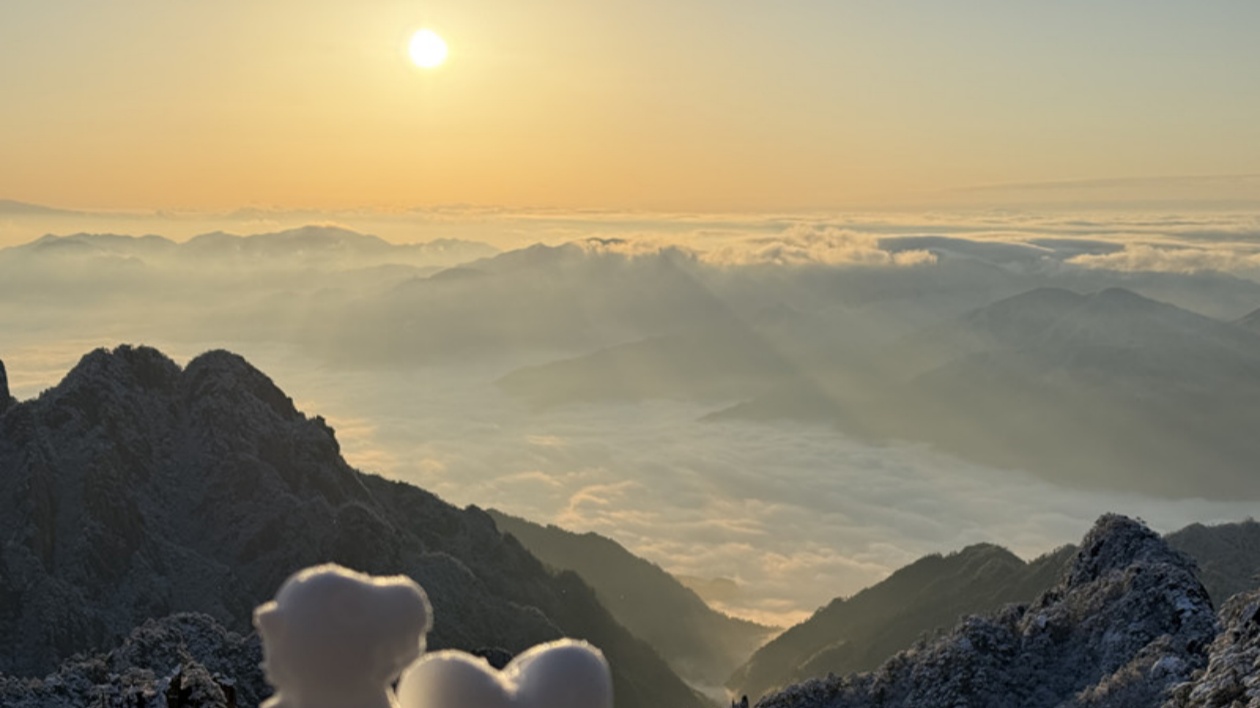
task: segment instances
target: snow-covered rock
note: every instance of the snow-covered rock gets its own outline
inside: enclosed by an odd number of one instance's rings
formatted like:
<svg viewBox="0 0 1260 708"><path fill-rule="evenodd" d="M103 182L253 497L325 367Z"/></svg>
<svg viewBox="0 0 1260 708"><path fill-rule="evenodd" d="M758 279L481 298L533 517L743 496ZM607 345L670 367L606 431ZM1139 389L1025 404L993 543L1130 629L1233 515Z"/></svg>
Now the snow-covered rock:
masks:
<svg viewBox="0 0 1260 708"><path fill-rule="evenodd" d="M1236 595L1225 604L1219 615L1221 631L1209 648L1207 667L1195 673L1192 680L1175 688L1169 708L1260 708L1260 590Z"/></svg>
<svg viewBox="0 0 1260 708"><path fill-rule="evenodd" d="M0 677L0 704L8 708L139 708L231 708L257 705L266 692L255 668L261 658L257 637L243 637L224 628L208 616L200 614L180 614L142 624L115 650L91 656L80 656L66 662L56 672L41 678Z"/></svg>
<svg viewBox="0 0 1260 708"><path fill-rule="evenodd" d="M427 639L433 649L492 647L515 655L532 646L566 636L582 637L600 646L611 660L620 708L665 705L694 708L700 701L652 650L616 623L579 577L549 571L513 539L502 536L489 516L475 508L457 509L419 488L357 472L342 459L334 433L320 417L309 418L266 376L237 355L222 351L205 353L181 367L152 348L127 346L88 353L58 386L0 412L0 638L0 673L20 681L47 676L75 654L99 652L118 645L148 619L183 612L204 613L229 630L248 635L253 608L272 596L290 574L329 561L366 573L421 578L433 604L443 609ZM235 678L244 685L262 682L256 661Z"/></svg>
<svg viewBox="0 0 1260 708"><path fill-rule="evenodd" d="M1091 529L1059 583L1029 605L1012 605L992 615L969 617L943 638L897 654L876 671L867 674L811 680L768 696L758 703L759 708L844 708L866 706L932 708L973 707L1156 706L1168 697L1171 688L1189 680L1195 670L1207 665L1206 651L1216 634L1216 620L1209 597L1195 576L1194 563L1140 523L1115 515L1106 515Z"/></svg>

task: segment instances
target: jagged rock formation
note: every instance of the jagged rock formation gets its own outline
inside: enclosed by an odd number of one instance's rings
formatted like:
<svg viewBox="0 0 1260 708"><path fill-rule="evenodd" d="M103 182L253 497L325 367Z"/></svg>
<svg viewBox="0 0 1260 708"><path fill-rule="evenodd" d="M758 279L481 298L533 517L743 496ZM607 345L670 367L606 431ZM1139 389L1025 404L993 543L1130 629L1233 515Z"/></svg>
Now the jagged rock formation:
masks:
<svg viewBox="0 0 1260 708"><path fill-rule="evenodd" d="M1175 688L1168 708L1260 708L1260 591L1238 594L1225 604L1220 613L1219 620L1222 630L1210 647L1207 668L1196 672L1192 681Z"/></svg>
<svg viewBox="0 0 1260 708"><path fill-rule="evenodd" d="M257 636L244 637L226 630L206 614L176 614L160 620L150 620L134 630L120 646L106 653L74 658L46 677L29 679L0 677L0 704L10 708L80 708L84 706L107 708L231 708L257 705L268 692L256 668L262 657Z"/></svg>
<svg viewBox="0 0 1260 708"><path fill-rule="evenodd" d="M732 675L726 686L736 695L759 697L769 690L832 673L840 675L873 670L899 651L909 648L921 635L947 631L966 614L995 612L1009 602L1027 602L1052 587L1073 558L1077 547L1068 545L1026 564L1001 547L982 544L945 556L931 554L893 573L890 577L850 598L837 598L805 621L766 644ZM1193 558L1198 568L1198 576L1216 607L1220 607L1235 594L1260 587L1260 523L1248 521L1207 526L1195 524L1164 536L1169 545Z"/></svg>
<svg viewBox="0 0 1260 708"><path fill-rule="evenodd" d="M421 489L354 471L341 457L333 431L319 418L307 419L269 379L238 356L220 350L199 356L182 369L154 349L122 347L89 353L60 384L34 400L13 404L0 418L0 634L10 639L0 646L0 674L44 676L71 655L114 645L147 619L182 611L205 612L230 630L247 633L251 611L297 569L331 561L374 575L404 573L422 582L440 613L428 641L431 649L500 647L512 653L566 635L586 639L603 649L613 667L619 707L697 706L697 699L653 651L617 624L576 574L553 574L515 542L500 535L491 519L478 509L458 510Z"/></svg>
<svg viewBox="0 0 1260 708"><path fill-rule="evenodd" d="M942 639L898 653L873 673L809 680L762 699L759 708L837 708L881 706L949 707L953 706L1047 708L1054 706L1157 706L1170 696L1173 688L1190 680L1194 671L1207 665L1207 648L1215 636L1216 621L1207 592L1195 577L1194 563L1144 526L1121 516L1103 516L1084 540L1059 582L1030 605L1011 605L993 615L969 617Z"/></svg>
<svg viewBox="0 0 1260 708"><path fill-rule="evenodd" d="M552 526L543 526L489 509L499 529L514 536L533 554L549 566L576 572L594 588L600 600L621 623L656 649L685 680L708 686L720 686L740 662L747 658L774 629L714 611L697 595L658 566L634 555L612 540L594 533L577 534Z"/></svg>
<svg viewBox="0 0 1260 708"><path fill-rule="evenodd" d="M838 598L816 612L811 618L781 634L756 652L726 683L733 694L760 697L772 689L831 673L840 675L873 670L898 651L909 647L924 633L949 630L964 615L995 610L1010 602L1029 602L1054 583L1074 550L1070 546L1027 563L1006 549L990 544L977 544L950 555L929 555L897 571L883 581L849 598Z"/></svg>

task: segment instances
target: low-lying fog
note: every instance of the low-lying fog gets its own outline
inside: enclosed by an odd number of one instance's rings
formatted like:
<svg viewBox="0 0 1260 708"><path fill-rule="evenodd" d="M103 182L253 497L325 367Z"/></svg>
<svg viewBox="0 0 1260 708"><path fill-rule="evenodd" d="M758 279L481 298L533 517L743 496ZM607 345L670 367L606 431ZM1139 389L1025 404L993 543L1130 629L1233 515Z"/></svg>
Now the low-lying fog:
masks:
<svg viewBox="0 0 1260 708"><path fill-rule="evenodd" d="M808 223L766 219L720 223L575 220L561 227L605 240L511 251L461 240L407 248L327 227L259 239L209 238L183 243L80 237L0 250L0 349L15 396L25 399L54 384L88 349L125 342L152 344L181 362L207 348L233 348L267 373L310 415L323 415L336 429L347 459L360 469L414 482L459 505L474 504L577 530L606 534L681 577L735 580L713 604L735 614L785 626L832 598L853 593L923 554L990 540L1029 557L1074 540L1105 510L1140 516L1159 529L1250 516L1259 494L1249 460L1252 388L1260 383L1260 335L1246 315L1260 306L1255 219L1223 216L1041 219L992 215L967 221L923 217ZM554 243L555 223L487 220L485 243L507 230Z"/></svg>

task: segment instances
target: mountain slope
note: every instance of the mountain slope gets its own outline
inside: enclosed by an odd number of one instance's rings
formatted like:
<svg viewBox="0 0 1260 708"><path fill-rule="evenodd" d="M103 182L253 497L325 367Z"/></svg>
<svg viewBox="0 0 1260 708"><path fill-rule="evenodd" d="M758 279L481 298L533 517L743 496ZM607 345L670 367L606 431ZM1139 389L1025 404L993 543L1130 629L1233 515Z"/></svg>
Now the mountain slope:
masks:
<svg viewBox="0 0 1260 708"><path fill-rule="evenodd" d="M613 664L618 706L697 706L697 699L653 651L618 625L576 574L553 574L515 542L500 535L489 516L474 508L460 511L421 489L356 472L342 460L334 434L320 418L307 419L269 379L238 356L223 351L203 354L182 369L154 349L122 347L88 353L60 384L33 400L14 404L0 416L0 470L0 636L11 638L0 650L0 672L23 675L46 673L71 654L114 645L146 619L183 611L203 612L233 631L249 632L250 612L298 568L329 561L374 574L405 573L425 585L437 611L429 647L498 647L513 652L565 634L587 639L602 648Z"/></svg>
<svg viewBox="0 0 1260 708"><path fill-rule="evenodd" d="M1253 520L1209 526L1193 524L1166 536L1170 545L1194 558L1198 565L1200 578L1218 607L1222 607L1234 595L1260 588L1260 524Z"/></svg>
<svg viewBox="0 0 1260 708"><path fill-rule="evenodd" d="M1012 605L991 615L967 617L947 635L897 654L872 673L810 680L761 700L759 708L852 708L871 706L938 708L958 706L1020 706L1024 708L1099 706L1122 708L1159 705L1208 664L1208 648L1216 637L1216 618L1206 591L1194 576L1194 563L1143 526L1124 517L1103 516L1085 538L1057 584L1028 605Z"/></svg>
<svg viewBox="0 0 1260 708"><path fill-rule="evenodd" d="M721 685L729 674L755 650L774 629L724 615L712 609L698 596L659 567L630 553L616 542L593 533L577 534L552 526L543 526L490 509L490 514L500 530L515 537L534 555L548 565L576 572L594 588L602 604L630 631L647 642L670 663L681 676L693 682L711 686Z"/></svg>
<svg viewBox="0 0 1260 708"><path fill-rule="evenodd" d="M996 609L1009 602L1029 601L1053 583L1073 549L1069 547L1026 563L1002 547L982 543L945 556L929 555L897 571L883 581L847 599L837 598L804 622L788 630L761 648L731 677L727 684L733 693L748 695L754 699L779 686L830 673L841 675L872 670L896 652L909 646L923 634L951 628L961 616Z"/></svg>
<svg viewBox="0 0 1260 708"><path fill-rule="evenodd" d="M1173 497L1260 498L1260 479L1250 473L1251 461L1260 456L1260 440L1253 433L1260 420L1260 334L1115 287L1087 295L1054 288L1040 288L1007 298L912 336L881 354L881 367L871 369L858 387L824 379L785 388L729 409L722 415L747 418L796 417L832 420L848 433L874 438L924 441L983 464L1031 471L1058 483L1097 488L1133 490Z"/></svg>
<svg viewBox="0 0 1260 708"><path fill-rule="evenodd" d="M1076 547L1066 546L1026 564L1001 547L980 544L946 556L930 555L894 572L889 578L846 599L839 598L763 646L727 682L733 693L757 697L769 689L832 673L843 675L875 669L894 654L911 647L918 638L946 630L968 614L996 611L1009 602L1026 602L1052 587L1072 558ZM1223 607L1234 595L1260 587L1260 523L1248 521L1208 526L1194 524L1165 536L1168 545L1194 559L1199 578L1215 606Z"/></svg>

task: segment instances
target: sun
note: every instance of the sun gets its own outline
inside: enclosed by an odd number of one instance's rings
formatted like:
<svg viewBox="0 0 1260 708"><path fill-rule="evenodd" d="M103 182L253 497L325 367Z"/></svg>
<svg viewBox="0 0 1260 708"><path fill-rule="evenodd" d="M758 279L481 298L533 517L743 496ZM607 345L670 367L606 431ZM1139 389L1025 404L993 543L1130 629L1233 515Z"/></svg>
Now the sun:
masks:
<svg viewBox="0 0 1260 708"><path fill-rule="evenodd" d="M429 29L421 29L414 33L409 43L408 52L413 63L420 68L431 69L439 66L447 59L448 50L445 41L436 33Z"/></svg>

